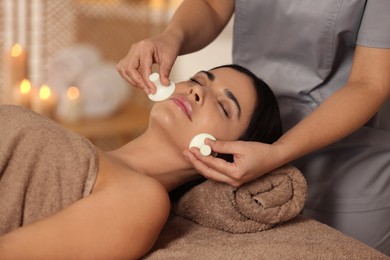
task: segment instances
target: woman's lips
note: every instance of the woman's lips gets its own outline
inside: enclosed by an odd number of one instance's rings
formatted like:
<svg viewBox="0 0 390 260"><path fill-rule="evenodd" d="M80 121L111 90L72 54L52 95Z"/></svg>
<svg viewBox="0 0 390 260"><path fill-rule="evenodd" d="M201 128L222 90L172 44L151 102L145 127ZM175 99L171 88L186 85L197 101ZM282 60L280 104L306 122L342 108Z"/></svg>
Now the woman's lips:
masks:
<svg viewBox="0 0 390 260"><path fill-rule="evenodd" d="M190 120L192 120L192 108L187 98L180 96L175 96L177 97L173 97L172 100L179 108L180 109L187 115Z"/></svg>

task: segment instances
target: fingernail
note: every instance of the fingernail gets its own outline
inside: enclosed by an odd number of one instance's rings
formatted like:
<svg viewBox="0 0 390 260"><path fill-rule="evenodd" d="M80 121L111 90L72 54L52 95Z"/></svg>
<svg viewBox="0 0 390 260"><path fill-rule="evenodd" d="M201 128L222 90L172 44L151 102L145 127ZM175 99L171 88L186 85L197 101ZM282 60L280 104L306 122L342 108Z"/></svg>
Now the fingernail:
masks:
<svg viewBox="0 0 390 260"><path fill-rule="evenodd" d="M213 143L214 140L210 139L211 138L206 138L205 141L206 144L210 144Z"/></svg>

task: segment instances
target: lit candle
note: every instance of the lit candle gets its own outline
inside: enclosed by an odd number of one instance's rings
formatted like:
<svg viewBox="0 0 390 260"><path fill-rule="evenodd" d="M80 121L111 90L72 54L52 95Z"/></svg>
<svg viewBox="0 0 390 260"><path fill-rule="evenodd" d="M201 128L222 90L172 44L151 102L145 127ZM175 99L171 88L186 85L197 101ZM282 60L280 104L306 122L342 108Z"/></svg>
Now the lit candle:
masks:
<svg viewBox="0 0 390 260"><path fill-rule="evenodd" d="M27 24L26 21L27 13L26 0L18 0L17 5L18 9L17 7L18 27L18 41L22 46L26 46L26 28Z"/></svg>
<svg viewBox="0 0 390 260"><path fill-rule="evenodd" d="M11 51L7 52L5 57L4 76L4 92L6 96L5 100L2 100L6 103L12 103L12 94L15 87L19 86L20 82L27 77L27 56L26 52L19 43L12 46Z"/></svg>
<svg viewBox="0 0 390 260"><path fill-rule="evenodd" d="M152 24L160 24L160 23L165 21L166 17L165 18L166 1L162 0L152 0L148 2L149 11L150 11L149 17Z"/></svg>
<svg viewBox="0 0 390 260"><path fill-rule="evenodd" d="M19 87L14 89L14 94L13 103L19 105L29 108L30 107L31 97L31 84L29 80L25 79L21 82L21 83Z"/></svg>
<svg viewBox="0 0 390 260"><path fill-rule="evenodd" d="M29 31L29 44L30 62L29 73L30 79L33 84L40 84L44 81L42 73L43 69L43 62L42 58L44 55L43 45L42 43L44 38L43 31L44 33L43 27L44 15L43 0L30 0L29 3L30 8Z"/></svg>
<svg viewBox="0 0 390 260"><path fill-rule="evenodd" d="M78 88L74 86L72 86L67 89L66 94L66 95L62 101L58 110L58 115L60 119L60 120L65 121L69 123L74 123L80 120L80 119L82 115L81 107L80 92Z"/></svg>
<svg viewBox="0 0 390 260"><path fill-rule="evenodd" d="M3 13L2 11L4 26L3 37L5 50L6 49L7 50L13 46L11 45L15 42L14 35L14 0L4 0L2 1L3 7Z"/></svg>
<svg viewBox="0 0 390 260"><path fill-rule="evenodd" d="M35 92L33 96L32 103L32 109L36 112L42 114L46 116L51 117L56 107L56 97L48 85L44 84L39 88L38 92Z"/></svg>

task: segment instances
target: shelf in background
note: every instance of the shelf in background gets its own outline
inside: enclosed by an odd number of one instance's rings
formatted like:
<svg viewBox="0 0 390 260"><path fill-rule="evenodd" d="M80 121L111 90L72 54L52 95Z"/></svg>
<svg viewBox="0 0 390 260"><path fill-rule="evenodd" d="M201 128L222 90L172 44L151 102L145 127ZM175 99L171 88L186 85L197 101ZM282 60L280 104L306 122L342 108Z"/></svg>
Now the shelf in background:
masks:
<svg viewBox="0 0 390 260"><path fill-rule="evenodd" d="M119 111L111 117L91 119L83 119L75 123L67 123L60 120L56 120L62 125L70 130L74 131L90 140L90 141L103 150L109 150L114 149L123 145L142 134L146 129L148 125L150 109L148 107L139 105L134 103L128 103Z"/></svg>

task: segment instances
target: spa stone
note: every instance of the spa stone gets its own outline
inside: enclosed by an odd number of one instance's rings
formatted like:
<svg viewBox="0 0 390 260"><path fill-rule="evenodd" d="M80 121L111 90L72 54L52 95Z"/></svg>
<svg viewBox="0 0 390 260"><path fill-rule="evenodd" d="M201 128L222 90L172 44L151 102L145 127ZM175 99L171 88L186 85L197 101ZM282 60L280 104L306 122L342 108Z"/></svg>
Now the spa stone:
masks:
<svg viewBox="0 0 390 260"><path fill-rule="evenodd" d="M154 94L149 94L148 96L150 100L155 101L155 102L164 100L170 97L173 93L175 89L175 83L171 81L169 86L165 86L161 84L160 79L160 75L157 73L153 73L149 76L149 80L155 85L156 89L156 93Z"/></svg>
<svg viewBox="0 0 390 260"><path fill-rule="evenodd" d="M206 138L213 139L211 140L216 140L216 138L210 134L206 133L202 133L193 137L189 145L189 148L196 147L200 149L200 153L204 156L209 156L212 152L211 148L210 146L205 144L204 142Z"/></svg>

